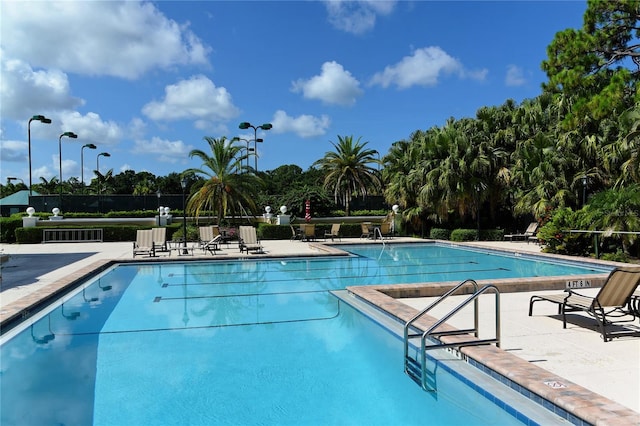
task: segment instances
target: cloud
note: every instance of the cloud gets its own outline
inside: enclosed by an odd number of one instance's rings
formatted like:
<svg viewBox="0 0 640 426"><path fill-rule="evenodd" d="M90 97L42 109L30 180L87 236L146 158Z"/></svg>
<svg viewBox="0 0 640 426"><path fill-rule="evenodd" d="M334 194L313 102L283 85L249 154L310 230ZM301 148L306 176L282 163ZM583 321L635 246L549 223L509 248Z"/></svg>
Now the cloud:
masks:
<svg viewBox="0 0 640 426"><path fill-rule="evenodd" d="M202 122L225 121L237 117L241 111L232 103L231 96L223 86L219 88L205 76L199 75L165 87L165 97L161 102L153 101L145 105L142 110L143 114L155 121L170 121L187 119L196 121L196 126L201 129L206 126Z"/></svg>
<svg viewBox="0 0 640 426"><path fill-rule="evenodd" d="M283 133L292 132L303 138L308 138L325 134L330 124L330 119L325 114L320 117L316 117L309 115L302 115L294 118L287 115L285 111L279 110L275 113L272 121L273 127L272 131L275 133Z"/></svg>
<svg viewBox="0 0 640 426"><path fill-rule="evenodd" d="M326 62L322 65L321 74L313 77L307 80L300 79L292 83L291 90L295 93L302 93L305 99L318 99L327 104L334 104L348 106L355 104L356 98L360 97L363 93L359 86L360 84L354 77L339 64L334 61L330 62Z"/></svg>
<svg viewBox="0 0 640 426"><path fill-rule="evenodd" d="M483 80L486 76L487 70L465 70L461 62L452 57L439 47L435 46L431 46L415 50L411 56L406 56L399 62L392 66L388 66L381 72L375 74L370 81L370 85L380 85L385 88L391 85L395 85L400 89L405 89L414 86L423 86L427 87L437 85L441 75L449 75L454 74L461 78L469 78L479 80Z"/></svg>
<svg viewBox="0 0 640 426"><path fill-rule="evenodd" d="M0 140L0 156L3 162L11 162L26 163L28 159L28 146L27 142L20 141L6 140Z"/></svg>
<svg viewBox="0 0 640 426"><path fill-rule="evenodd" d="M40 3L12 1L2 3L3 20L1 32L3 47L10 57L19 57L35 67L52 68L74 73L101 76L107 75L128 79L136 79L150 70L158 67L169 68L176 65L199 64L208 64L207 56L210 49L185 26L167 18L150 2L126 1L64 1Z"/></svg>
<svg viewBox="0 0 640 426"><path fill-rule="evenodd" d="M85 103L82 100L71 96L68 78L66 74L58 70L34 70L26 63L20 60L9 58L2 50L0 60L0 69L2 77L0 81L0 101L3 117L19 120L25 120L34 115L34 110L38 113L61 109L72 109Z"/></svg>
<svg viewBox="0 0 640 426"><path fill-rule="evenodd" d="M85 115L72 111L66 111L59 114L59 118L55 122L60 122L60 132L72 131L78 135L77 141L83 144L92 143L97 144L100 150L100 145L107 145L112 146L120 143L123 136L123 132L120 126L116 123L112 121L103 121L98 113L89 112Z"/></svg>
<svg viewBox="0 0 640 426"><path fill-rule="evenodd" d="M134 154L154 155L157 159L159 161L167 163L186 163L189 157L188 154L193 149L193 145L187 145L182 141L171 141L157 137L154 137L150 140L136 140L133 147L132 152Z"/></svg>
<svg viewBox="0 0 640 426"><path fill-rule="evenodd" d="M507 68L507 72L505 78L505 85L512 87L525 85L527 81L524 75L523 69L515 65L509 65Z"/></svg>
<svg viewBox="0 0 640 426"><path fill-rule="evenodd" d="M336 28L343 31L355 34L362 34L367 32L374 28L378 14L382 16L392 13L395 7L396 1L365 0L329 0L324 2L328 15L329 22Z"/></svg>

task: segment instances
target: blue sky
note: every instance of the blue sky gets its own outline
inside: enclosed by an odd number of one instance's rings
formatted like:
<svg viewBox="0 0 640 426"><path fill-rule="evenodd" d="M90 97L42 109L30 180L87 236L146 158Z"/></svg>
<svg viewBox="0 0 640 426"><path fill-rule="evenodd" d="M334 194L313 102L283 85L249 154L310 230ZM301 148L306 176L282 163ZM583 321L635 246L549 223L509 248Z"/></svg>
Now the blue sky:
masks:
<svg viewBox="0 0 640 426"><path fill-rule="evenodd" d="M63 132L74 131L79 139L62 138L62 178L80 177L81 146L96 143L98 150L84 149L85 182L91 179L99 152L110 152L110 158L100 157L101 172L113 168L115 174L128 169L162 175L201 165L187 156L192 149L207 149L203 136L253 139L253 131L241 131L237 125L245 120L255 125L272 122L272 130L258 133L258 169L270 170L285 164L297 164L305 170L332 148L339 135L360 137L384 156L393 142L407 138L416 130L443 125L448 118L473 117L481 106L500 105L510 98L518 102L537 96L546 77L539 67L556 32L568 28L581 28L586 1L391 1L253 1L104 1L1 1L0 6L0 133L0 181L14 175L28 183L27 121L32 116L40 113L53 120L51 124L31 122L32 182L59 176L58 138Z"/></svg>

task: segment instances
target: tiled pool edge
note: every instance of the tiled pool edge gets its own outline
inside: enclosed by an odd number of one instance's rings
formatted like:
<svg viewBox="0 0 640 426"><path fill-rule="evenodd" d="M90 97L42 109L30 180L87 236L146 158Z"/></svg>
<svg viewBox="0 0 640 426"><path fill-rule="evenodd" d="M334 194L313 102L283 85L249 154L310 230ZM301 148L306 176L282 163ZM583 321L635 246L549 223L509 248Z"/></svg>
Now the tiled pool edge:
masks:
<svg viewBox="0 0 640 426"><path fill-rule="evenodd" d="M462 347L461 352L467 358L468 362L552 411L575 424L612 425L639 425L640 414L624 406L513 355L492 345ZM399 319L403 322L414 316L418 311L385 293L397 286L368 286L366 287L348 287L347 290L355 296ZM420 328L425 329L435 322L435 318L424 315L417 324ZM551 388L544 382L561 382L565 388ZM455 335L446 339L456 339Z"/></svg>

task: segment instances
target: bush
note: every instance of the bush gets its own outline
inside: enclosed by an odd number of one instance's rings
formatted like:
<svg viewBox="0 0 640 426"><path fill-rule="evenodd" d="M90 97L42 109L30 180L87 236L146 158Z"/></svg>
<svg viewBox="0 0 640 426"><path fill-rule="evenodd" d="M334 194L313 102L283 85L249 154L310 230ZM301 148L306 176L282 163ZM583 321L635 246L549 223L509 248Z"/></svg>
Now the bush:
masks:
<svg viewBox="0 0 640 426"><path fill-rule="evenodd" d="M138 229L151 229L151 227L143 227L132 225L106 225L102 226L93 226L83 227L89 229L103 229L103 242L135 241L136 235ZM77 226L49 226L41 227L23 228L17 228L15 232L16 242L26 244L42 243L43 229L77 229ZM181 236L181 224L172 224L167 227L167 239L173 239L179 228ZM193 240L197 240L197 229L194 228L195 236Z"/></svg>
<svg viewBox="0 0 640 426"><path fill-rule="evenodd" d="M16 242L16 237L15 233L16 229L22 227L22 220L21 216L13 215L7 218L0 218L0 242L5 243L12 243Z"/></svg>
<svg viewBox="0 0 640 426"><path fill-rule="evenodd" d="M549 221L540 228L537 234L539 242L545 246L543 252L570 255L585 256L589 256L590 250L590 246L592 238L587 234L566 232L567 230L574 229L579 222L579 215L568 207L554 211Z"/></svg>
<svg viewBox="0 0 640 426"><path fill-rule="evenodd" d="M448 240L450 239L451 234L451 230L442 228L432 228L430 231L429 238L433 239Z"/></svg>
<svg viewBox="0 0 640 426"><path fill-rule="evenodd" d="M451 232L450 239L452 241L460 242L465 241L473 241L477 240L478 232L476 229L456 229Z"/></svg>

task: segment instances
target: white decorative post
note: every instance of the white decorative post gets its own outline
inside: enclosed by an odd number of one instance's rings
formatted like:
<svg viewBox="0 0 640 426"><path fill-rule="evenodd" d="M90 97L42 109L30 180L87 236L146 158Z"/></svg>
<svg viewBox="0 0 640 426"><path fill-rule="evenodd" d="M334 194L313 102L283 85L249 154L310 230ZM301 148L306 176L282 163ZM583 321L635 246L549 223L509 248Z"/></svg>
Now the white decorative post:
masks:
<svg viewBox="0 0 640 426"><path fill-rule="evenodd" d="M35 227L37 226L37 222L39 219L38 217L34 217L33 214L35 213L35 209L32 207L28 207L26 210L28 217L24 217L22 218L23 222L23 227L26 228L31 227Z"/></svg>
<svg viewBox="0 0 640 426"><path fill-rule="evenodd" d="M281 214L277 216L277 224L280 225L289 225L290 223L290 215L286 215L287 209L288 208L284 205L280 207L280 210Z"/></svg>

